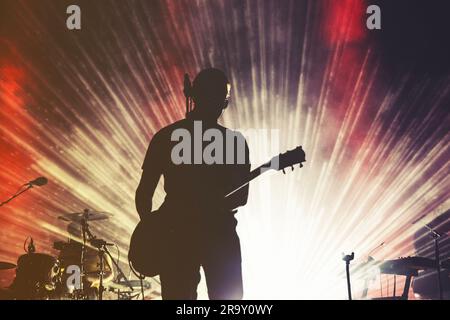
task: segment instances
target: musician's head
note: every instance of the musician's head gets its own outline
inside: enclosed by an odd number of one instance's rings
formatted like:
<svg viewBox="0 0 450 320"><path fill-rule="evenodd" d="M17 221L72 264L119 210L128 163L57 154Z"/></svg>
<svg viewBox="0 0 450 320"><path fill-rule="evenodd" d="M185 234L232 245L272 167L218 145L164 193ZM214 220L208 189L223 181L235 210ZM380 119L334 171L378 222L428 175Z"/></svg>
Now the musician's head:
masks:
<svg viewBox="0 0 450 320"><path fill-rule="evenodd" d="M212 68L208 68L201 71L194 79L192 89L192 95L195 105L194 111L201 119L208 120L213 120L215 121L219 118L223 111L228 105L231 86L224 72L218 69Z"/></svg>

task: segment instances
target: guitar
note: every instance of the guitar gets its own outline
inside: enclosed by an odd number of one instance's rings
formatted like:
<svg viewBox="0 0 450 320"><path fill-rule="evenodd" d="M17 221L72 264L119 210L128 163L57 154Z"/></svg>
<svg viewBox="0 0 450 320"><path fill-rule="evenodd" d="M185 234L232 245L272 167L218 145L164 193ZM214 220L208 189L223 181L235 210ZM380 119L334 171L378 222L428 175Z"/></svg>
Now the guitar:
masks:
<svg viewBox="0 0 450 320"><path fill-rule="evenodd" d="M170 238L171 229L167 220L167 215L156 210L142 219L135 228L131 238L128 256L130 266L133 270L142 275L152 277L159 274L163 267L164 257L168 254L166 248L160 243L167 243L163 240ZM304 151L301 146L276 156L266 163L253 170L241 181L231 188L223 197L227 198L248 184L263 173L270 170L285 171L286 168L290 167L294 169L293 165L298 164L301 168L306 160Z"/></svg>

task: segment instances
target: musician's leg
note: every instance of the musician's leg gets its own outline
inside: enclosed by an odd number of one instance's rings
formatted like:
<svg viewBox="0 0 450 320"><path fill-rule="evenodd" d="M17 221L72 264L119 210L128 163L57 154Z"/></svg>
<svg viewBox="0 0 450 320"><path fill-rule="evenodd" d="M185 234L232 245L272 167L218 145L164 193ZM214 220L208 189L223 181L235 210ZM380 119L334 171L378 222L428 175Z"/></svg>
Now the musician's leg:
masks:
<svg viewBox="0 0 450 320"><path fill-rule="evenodd" d="M215 239L207 248L207 253L203 262L209 297L212 300L240 300L243 296L243 287L241 265L241 257L240 242L237 234L234 229L233 231L228 231Z"/></svg>
<svg viewBox="0 0 450 320"><path fill-rule="evenodd" d="M197 286L200 281L199 264L191 263L179 263L179 264L166 269L160 275L162 299L167 300L197 300Z"/></svg>

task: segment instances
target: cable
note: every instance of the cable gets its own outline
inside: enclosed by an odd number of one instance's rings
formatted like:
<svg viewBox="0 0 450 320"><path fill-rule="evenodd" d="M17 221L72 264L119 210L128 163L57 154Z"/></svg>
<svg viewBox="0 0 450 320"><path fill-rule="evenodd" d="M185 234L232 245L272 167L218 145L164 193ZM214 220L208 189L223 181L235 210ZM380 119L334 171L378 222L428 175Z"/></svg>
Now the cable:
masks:
<svg viewBox="0 0 450 320"><path fill-rule="evenodd" d="M138 279L145 279L145 276L140 273L137 272L132 265L132 263L130 259L128 259L128 261L130 269L133 273Z"/></svg>
<svg viewBox="0 0 450 320"><path fill-rule="evenodd" d="M117 264L119 264L120 260L120 250L117 244L115 242L114 245L116 247L117 251Z"/></svg>
<svg viewBox="0 0 450 320"><path fill-rule="evenodd" d="M24 242L23 247L24 250L27 254L28 252L28 251L26 247L28 240L32 237L28 236L27 237Z"/></svg>
<svg viewBox="0 0 450 320"><path fill-rule="evenodd" d="M145 298L143 284L143 279L141 278L139 279L140 281L141 288L142 300L145 300Z"/></svg>

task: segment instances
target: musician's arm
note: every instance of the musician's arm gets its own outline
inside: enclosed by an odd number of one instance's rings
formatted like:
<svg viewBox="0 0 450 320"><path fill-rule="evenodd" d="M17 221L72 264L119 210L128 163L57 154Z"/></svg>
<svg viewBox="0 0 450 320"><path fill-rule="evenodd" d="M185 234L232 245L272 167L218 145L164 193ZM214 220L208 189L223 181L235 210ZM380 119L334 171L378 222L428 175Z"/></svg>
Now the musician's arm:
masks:
<svg viewBox="0 0 450 320"><path fill-rule="evenodd" d="M228 210L232 210L236 209L241 206L243 206L247 203L249 190L249 184L248 184L228 197L226 201L226 206ZM237 167L234 179L236 181L241 181L249 175L251 167L250 163L249 150L247 142L245 140L245 164L241 164L237 165Z"/></svg>
<svg viewBox="0 0 450 320"><path fill-rule="evenodd" d="M135 201L136 209L141 219L142 219L144 215L152 211L152 199L158 182L161 174L153 170L145 169L144 168L140 182L136 190Z"/></svg>
<svg viewBox="0 0 450 320"><path fill-rule="evenodd" d="M143 170L141 178L135 194L135 203L136 209L141 219L142 219L144 215L150 213L152 210L152 199L161 175L163 164L161 160L162 146L162 142L159 134L157 133L150 142L145 158L142 168Z"/></svg>

